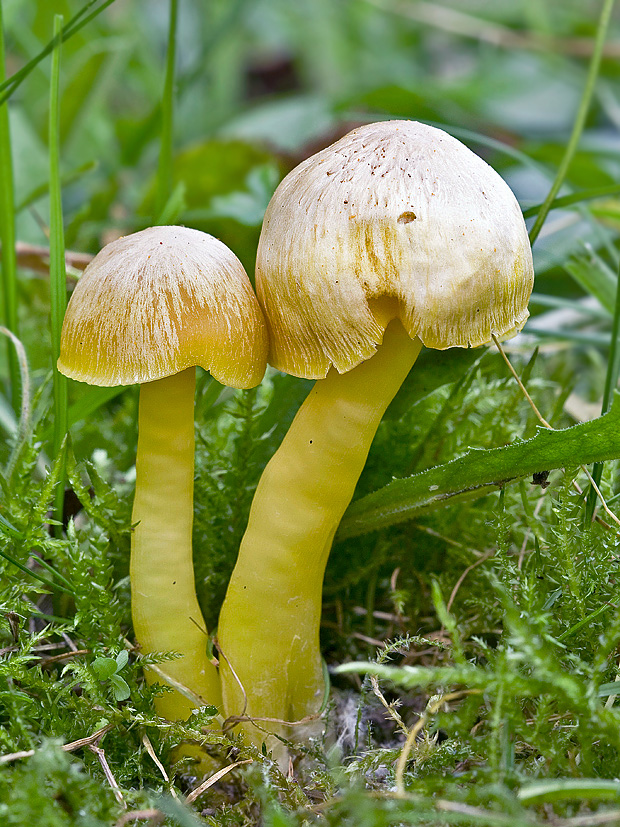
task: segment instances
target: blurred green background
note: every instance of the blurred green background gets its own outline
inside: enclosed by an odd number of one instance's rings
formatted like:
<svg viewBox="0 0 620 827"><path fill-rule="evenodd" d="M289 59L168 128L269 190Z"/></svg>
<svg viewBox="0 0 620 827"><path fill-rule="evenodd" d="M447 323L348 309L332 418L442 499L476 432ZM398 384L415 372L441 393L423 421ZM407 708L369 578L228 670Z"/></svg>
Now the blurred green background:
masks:
<svg viewBox="0 0 620 827"><path fill-rule="evenodd" d="M525 208L542 200L561 157L583 87L600 5L588 0L460 0L441 4L410 0L180 0L174 131L176 201L169 219L210 231L232 247L251 272L261 216L271 193L284 171L360 122L394 117L421 119L444 127L485 157L508 180ZM169 6L167 0L117 0L63 47L62 140L63 172L70 178L64 192L67 247L93 253L111 236L154 223L152 185L158 152L159 103L162 89ZM618 180L620 102L618 96L620 43L617 19L612 26L595 103L566 185L576 188L601 186ZM46 117L50 60L45 59L10 100L18 203L24 203L45 186L47 179ZM69 0L3 0L9 74L38 52L51 38L53 15L61 12L67 21L83 5ZM604 223L573 212L550 222L535 249L538 279L561 277L554 269L585 242L598 247L607 241L605 223L617 221L616 203L610 203ZM38 245L46 242L47 205L44 194L19 213L18 239Z"/></svg>

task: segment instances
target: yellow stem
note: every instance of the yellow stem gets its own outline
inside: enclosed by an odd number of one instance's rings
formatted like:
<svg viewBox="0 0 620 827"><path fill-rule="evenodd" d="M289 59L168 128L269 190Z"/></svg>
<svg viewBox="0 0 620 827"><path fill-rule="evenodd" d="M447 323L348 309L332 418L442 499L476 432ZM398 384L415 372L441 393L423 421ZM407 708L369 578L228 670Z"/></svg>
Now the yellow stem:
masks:
<svg viewBox="0 0 620 827"><path fill-rule="evenodd" d="M296 720L318 713L324 691L319 644L322 580L334 533L352 497L377 428L386 409L418 356L422 343L410 339L399 321L392 321L386 330L384 340L374 357L342 376L332 369L326 379L317 381L295 418L283 442L262 475L252 505L249 522L221 612L218 633L222 651L240 679L222 662L221 675L225 714L265 718ZM253 741L260 744L265 735L250 725L244 727ZM286 733L282 725L261 726L273 732Z"/></svg>
<svg viewBox="0 0 620 827"><path fill-rule="evenodd" d="M148 682L161 682L162 673L171 677L171 686L176 682L207 703L216 705L220 703L219 681L216 669L206 656L207 637L203 618L195 593L192 553L194 458L194 407L195 369L191 368L173 376L142 385L140 390L139 433L136 463L136 490L132 518L132 523L138 523L132 535L131 561L132 615L136 638L143 652L173 652L181 654L180 658L159 664L157 672L147 671ZM158 713L170 720L186 719L196 705L179 691L163 694L155 703Z"/></svg>

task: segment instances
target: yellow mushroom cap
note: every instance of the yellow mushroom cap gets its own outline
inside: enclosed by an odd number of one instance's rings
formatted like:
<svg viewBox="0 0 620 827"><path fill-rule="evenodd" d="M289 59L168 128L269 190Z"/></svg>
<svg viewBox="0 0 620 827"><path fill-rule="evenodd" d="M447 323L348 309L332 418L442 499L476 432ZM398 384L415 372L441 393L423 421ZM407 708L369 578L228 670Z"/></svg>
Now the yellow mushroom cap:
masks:
<svg viewBox="0 0 620 827"><path fill-rule="evenodd" d="M398 315L411 338L418 336L426 346L439 349L476 346L490 342L493 334L506 339L520 330L528 317L527 304L533 285L533 265L526 227L516 198L504 180L486 163L457 140L441 130L412 121L389 121L361 126L299 165L279 185L267 209L257 256L257 294L265 312L271 339L270 363L286 372L309 378L323 378L332 364L343 373L373 355L389 320Z"/></svg>
<svg viewBox="0 0 620 827"><path fill-rule="evenodd" d="M243 265L227 246L208 234L184 227L165 226L150 228L121 238L105 246L86 268L71 297L63 323L58 370L67 376L95 385L108 386L149 382L197 365L209 370L218 381L233 387L252 387L260 382L265 370L268 345L264 319Z"/></svg>

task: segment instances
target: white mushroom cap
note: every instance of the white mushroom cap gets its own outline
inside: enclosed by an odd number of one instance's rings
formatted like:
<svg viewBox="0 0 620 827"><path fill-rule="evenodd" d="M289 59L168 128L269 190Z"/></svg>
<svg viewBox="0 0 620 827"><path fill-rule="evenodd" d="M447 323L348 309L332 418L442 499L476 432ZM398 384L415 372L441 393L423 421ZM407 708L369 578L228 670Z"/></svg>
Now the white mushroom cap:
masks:
<svg viewBox="0 0 620 827"><path fill-rule="evenodd" d="M493 334L506 339L520 330L528 317L527 304L533 283L532 256L524 221L516 198L501 176L457 139L438 129L412 121L387 121L360 127L299 165L279 185L268 207L259 244L257 263L257 293L267 318L271 340L270 363L286 372L309 378L323 378L332 364L343 373L373 355L391 318L398 315L411 338L418 336L426 346L439 349L475 346L490 342Z"/></svg>
<svg viewBox="0 0 620 827"><path fill-rule="evenodd" d="M201 365L222 383L235 387L252 387L261 381L265 369L267 350L266 325L243 265L226 245L206 233L184 227L164 226L150 228L119 239L105 246L86 268L71 297L63 324L58 369L66 376L95 385L108 386L147 382L175 374L189 367Z"/></svg>

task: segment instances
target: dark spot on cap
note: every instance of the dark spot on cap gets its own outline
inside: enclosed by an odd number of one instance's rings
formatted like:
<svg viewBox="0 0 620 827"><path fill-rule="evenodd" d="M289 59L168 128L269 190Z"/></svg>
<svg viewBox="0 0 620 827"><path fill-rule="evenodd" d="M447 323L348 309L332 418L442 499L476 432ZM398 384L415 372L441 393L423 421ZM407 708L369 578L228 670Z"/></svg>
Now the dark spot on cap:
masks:
<svg viewBox="0 0 620 827"><path fill-rule="evenodd" d="M416 214L412 211L405 211L398 217L397 222L401 224L405 224L410 223L417 218Z"/></svg>

